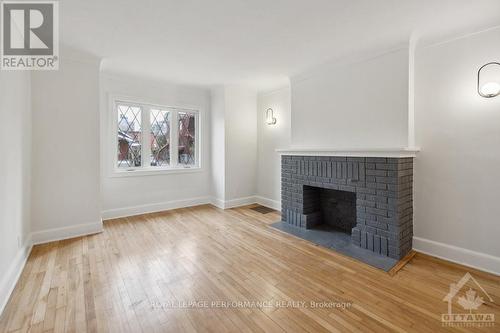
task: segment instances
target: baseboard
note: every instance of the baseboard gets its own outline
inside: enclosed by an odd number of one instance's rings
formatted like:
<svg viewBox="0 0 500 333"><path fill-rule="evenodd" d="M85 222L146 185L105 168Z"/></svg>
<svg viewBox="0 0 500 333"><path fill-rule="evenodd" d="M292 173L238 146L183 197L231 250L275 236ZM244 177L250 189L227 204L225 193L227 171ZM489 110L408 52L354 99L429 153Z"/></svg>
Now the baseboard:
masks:
<svg viewBox="0 0 500 333"><path fill-rule="evenodd" d="M257 203L257 201L256 196L247 196L249 197L244 197L225 201L221 199L217 198L211 198L211 204L221 209L227 209L239 207L243 206Z"/></svg>
<svg viewBox="0 0 500 333"><path fill-rule="evenodd" d="M83 224L59 228L55 228L31 233L31 237L33 245L47 243L49 242L67 239L83 236L98 233L103 231L103 225L101 221L93 223Z"/></svg>
<svg viewBox="0 0 500 333"><path fill-rule="evenodd" d="M274 209L278 211L281 211L281 202L276 200L271 199L260 196L256 196L256 202L261 205L266 207Z"/></svg>
<svg viewBox="0 0 500 333"><path fill-rule="evenodd" d="M279 203L275 201L261 197L249 196L225 201L221 199L213 197L201 197L189 199L171 201L160 203L140 205L136 206L106 210L101 213L103 220L126 217L175 209L190 207L206 204L211 204L221 209L226 209L233 208L256 203L260 200L261 204L268 207L279 210L279 206L276 208Z"/></svg>
<svg viewBox="0 0 500 333"><path fill-rule="evenodd" d="M106 210L102 211L101 215L103 220L118 218L127 217L170 210L195 206L211 203L210 197L206 196L207 197L199 197L188 199L176 200L158 203L140 205L134 206L115 209Z"/></svg>
<svg viewBox="0 0 500 333"><path fill-rule="evenodd" d="M5 275L2 276L0 283L0 317L15 287L24 268L28 258L31 252L32 246L31 239L28 239L25 243L23 247L19 249L15 257Z"/></svg>
<svg viewBox="0 0 500 333"><path fill-rule="evenodd" d="M214 206L221 209L225 209L225 204L224 200L217 198L213 197L212 199L211 197L210 203Z"/></svg>
<svg viewBox="0 0 500 333"><path fill-rule="evenodd" d="M419 252L453 262L483 271L497 275L500 275L500 258L495 256L462 248L455 246L417 237L413 237L413 249Z"/></svg>
<svg viewBox="0 0 500 333"><path fill-rule="evenodd" d="M280 211L281 209L281 203L278 201L270 199L260 196L249 196L247 197L239 198L225 201L221 199L215 197L211 198L211 204L221 209L225 209L234 208L238 207L257 203L264 206Z"/></svg>
<svg viewBox="0 0 500 333"><path fill-rule="evenodd" d="M246 197L229 200L225 201L224 205L224 209L234 208L238 207L252 204L256 203L256 199L255 196L248 196L250 197Z"/></svg>

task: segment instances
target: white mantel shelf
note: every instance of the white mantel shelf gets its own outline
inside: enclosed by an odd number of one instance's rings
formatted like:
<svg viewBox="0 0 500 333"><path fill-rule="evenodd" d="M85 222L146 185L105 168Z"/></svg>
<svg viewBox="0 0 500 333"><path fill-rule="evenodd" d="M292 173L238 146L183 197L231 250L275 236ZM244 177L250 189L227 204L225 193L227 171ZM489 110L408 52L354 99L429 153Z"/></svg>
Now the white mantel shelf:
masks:
<svg viewBox="0 0 500 333"><path fill-rule="evenodd" d="M382 157L395 158L416 157L416 154L421 150L418 148L398 148L390 149L392 148L372 149L351 149L317 148L288 148L284 149L275 149L281 155L304 156L336 156L359 157Z"/></svg>

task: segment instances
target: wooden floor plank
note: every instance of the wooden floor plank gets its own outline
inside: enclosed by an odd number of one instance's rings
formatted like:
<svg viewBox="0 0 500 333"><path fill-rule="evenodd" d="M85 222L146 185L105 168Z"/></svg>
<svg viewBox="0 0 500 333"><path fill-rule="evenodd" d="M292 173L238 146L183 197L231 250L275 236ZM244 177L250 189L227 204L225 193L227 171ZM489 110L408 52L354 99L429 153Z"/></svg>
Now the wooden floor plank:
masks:
<svg viewBox="0 0 500 333"><path fill-rule="evenodd" d="M500 325L500 277L468 268L418 253L412 253L390 274L276 230L268 226L280 218L278 212L262 214L248 206L223 211L208 205L106 221L103 233L34 247L16 287L0 319L0 332L317 332L499 332ZM450 284L458 281L466 272L470 272L495 301L483 298L486 303L479 309L495 315L497 321L493 327L445 327L440 324L441 314L447 312L447 305L442 299L448 293ZM311 301L318 305L344 301L345 308L312 307Z"/></svg>

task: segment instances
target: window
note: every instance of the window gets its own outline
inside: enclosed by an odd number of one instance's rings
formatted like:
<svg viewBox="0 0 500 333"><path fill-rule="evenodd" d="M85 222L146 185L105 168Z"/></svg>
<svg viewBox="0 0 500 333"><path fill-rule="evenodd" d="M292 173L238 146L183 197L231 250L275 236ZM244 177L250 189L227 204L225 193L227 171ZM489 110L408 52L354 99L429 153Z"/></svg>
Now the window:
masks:
<svg viewBox="0 0 500 333"><path fill-rule="evenodd" d="M191 112L178 112L178 140L178 150L179 162L184 165L195 165L195 155L196 119L196 114Z"/></svg>
<svg viewBox="0 0 500 333"><path fill-rule="evenodd" d="M170 166L170 134L171 120L169 111L156 109L151 109L150 114L150 118L151 152L151 158L150 165L159 167L164 166Z"/></svg>
<svg viewBox="0 0 500 333"><path fill-rule="evenodd" d="M128 105L119 104L117 108L118 112L118 157L117 164L118 168L140 167L142 162L141 157L142 136L141 123L141 116L142 112L141 108Z"/></svg>
<svg viewBox="0 0 500 333"><path fill-rule="evenodd" d="M151 171L191 169L199 168L199 111L193 110L158 106L124 101L114 100L115 138L115 155L114 168L116 172L123 173L130 171Z"/></svg>

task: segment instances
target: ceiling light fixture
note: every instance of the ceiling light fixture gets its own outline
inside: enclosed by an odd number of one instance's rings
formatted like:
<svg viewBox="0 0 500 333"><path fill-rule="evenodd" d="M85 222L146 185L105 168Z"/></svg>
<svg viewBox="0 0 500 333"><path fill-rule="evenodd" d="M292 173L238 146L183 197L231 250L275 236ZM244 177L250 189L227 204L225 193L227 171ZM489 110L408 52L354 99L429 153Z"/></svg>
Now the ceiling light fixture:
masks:
<svg viewBox="0 0 500 333"><path fill-rule="evenodd" d="M486 98L491 98L500 95L500 63L496 62L490 62L480 67L478 71L478 82L477 87L479 95Z"/></svg>

